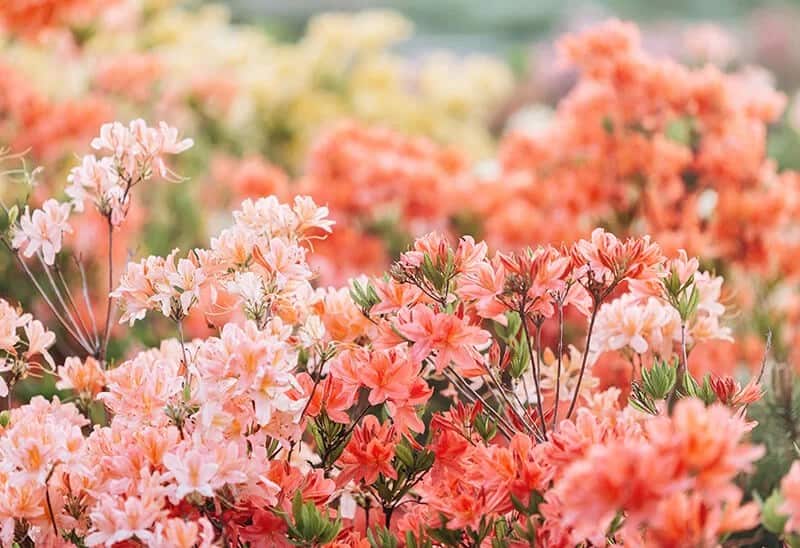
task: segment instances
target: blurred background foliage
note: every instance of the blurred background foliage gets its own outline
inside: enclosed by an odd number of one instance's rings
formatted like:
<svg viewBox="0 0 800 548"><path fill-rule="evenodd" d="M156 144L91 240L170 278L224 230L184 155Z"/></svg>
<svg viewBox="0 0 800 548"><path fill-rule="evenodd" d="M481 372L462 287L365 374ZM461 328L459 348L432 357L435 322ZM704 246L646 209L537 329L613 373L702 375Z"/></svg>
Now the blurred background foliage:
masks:
<svg viewBox="0 0 800 548"><path fill-rule="evenodd" d="M609 0L590 2L583 0L496 0L492 2L473 0L413 0L391 1L359 0L296 0L289 2L278 2L266 0L227 0L237 20L251 22L256 18L286 38L300 36L308 19L321 11L341 10L350 11L379 8L396 9L414 21L417 33L410 43L409 48L445 47L451 49L494 51L527 45L532 40L544 38L568 26L577 19L613 16L633 20L641 24L663 23L676 20L713 20L719 23L734 22L752 15L754 11L765 9L790 9L800 3L756 0L715 0L699 2L695 0Z"/></svg>
<svg viewBox="0 0 800 548"><path fill-rule="evenodd" d="M395 47L396 51L408 56L424 55L433 50L446 50L464 54L481 53L500 57L506 61L519 79L514 106L532 102L554 104L567 88L570 82L563 82L554 89L535 89L542 80L542 73L552 73L555 63L553 41L564 33L610 17L634 21L642 28L642 36L649 49L680 57L681 43L688 26L710 23L722 28L736 40L737 48L735 63L756 65L767 70L777 85L791 98L800 86L800 36L794 30L796 21L800 20L800 1L730 0L602 0L598 1L572 0L497 0L490 2L474 0L413 0L391 1L367 0L294 0L288 3L265 0L226 0L234 22L258 25L274 38L291 42L301 38L310 19L319 13L331 11L353 12L368 9L395 9L414 23L414 32L410 38ZM772 128L769 145L770 155L785 169L800 169L800 141L797 131L783 124Z"/></svg>

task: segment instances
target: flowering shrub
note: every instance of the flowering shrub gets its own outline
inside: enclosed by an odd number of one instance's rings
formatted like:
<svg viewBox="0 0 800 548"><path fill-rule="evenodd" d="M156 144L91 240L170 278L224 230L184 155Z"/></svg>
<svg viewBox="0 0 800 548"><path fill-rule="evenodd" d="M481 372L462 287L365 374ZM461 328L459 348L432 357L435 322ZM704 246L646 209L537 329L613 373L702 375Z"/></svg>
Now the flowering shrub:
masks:
<svg viewBox="0 0 800 548"><path fill-rule="evenodd" d="M15 154L25 153L35 165L43 166L30 205L41 207L45 199L62 191L64 175L73 165L73 155L91 152L89 144L105 121L134 118L163 120L192 134L196 145L173 161L175 171L187 176L186 184L153 186L130 210L128 221L115 235L117 253L112 264L117 271L124 267L127 249L135 245L150 253L167 254L173 245L187 248L202 245L226 222L224 217L244 199L276 194L284 200L309 193L284 175L303 172L313 143L328 126L349 119L380 124L418 136L427 136L479 156L490 154L496 142L489 125L497 108L510 93L513 82L510 68L498 60L479 55L456 56L444 53L410 57L392 50L412 33L411 23L395 12L331 13L314 17L296 41L273 37L258 26L234 23L224 5L185 6L171 0L62 1L14 1L0 7L0 146ZM331 244L325 244L314 261L327 281L341 286L352 275L382 271L407 240L388 248L381 241L393 221L394 215L367 215L369 222L346 223L336 210L332 215L342 227ZM73 222L74 235L66 245L84 259L89 290L107 283L105 252L84 235L103 229L103 218L88 214ZM361 259L348 266L334 260L333 246L340 244L362 249ZM14 265L0 258L0 293L8 294ZM24 198L14 185L0 185L0 198L8 203ZM154 344L162 329L157 325L158 336L150 338L137 331L135 339ZM347 175L340 171L313 185L320 186ZM202 322L186 326L193 333L203 333ZM15 293L26 305L34 296Z"/></svg>
<svg viewBox="0 0 800 548"><path fill-rule="evenodd" d="M208 247L130 262L117 278L111 268L105 324L94 319L88 290L76 296L65 278L83 272L79 257L68 270L61 241L74 215L88 214L89 203L106 222L109 256L138 192L157 176L180 181L166 161L193 145L164 123L154 128L138 121L105 125L91 145L105 157L85 156L68 176L67 203L48 198L41 210L8 206L2 241L45 302L65 341L81 349L58 366L51 352L57 336L5 300L0 301L4 394L29 374L55 375L67 399L39 397L0 415L0 531L2 544L199 546L228 545L432 546L618 543L641 545L711 544L759 525L759 504L748 500L735 478L750 471L764 449L749 442L745 408L761 397L758 377L742 388L732 377L694 377L687 369L689 353L702 340L730 338L719 299L722 278L711 276L683 252L669 259L649 237L620 239L600 228L573 245L490 254L486 244L465 236L454 244L437 232L417 239L383 277L354 279L349 289L315 288L309 261L316 243L336 232L326 208L303 196L286 205L273 197L246 200ZM114 320L132 325L151 314L168 318L177 336L116 363L106 354ZM621 351L635 372L631 387L600 389L591 371L604 350ZM211 337L184 339L184 323L198 313L217 330ZM793 530L792 471L782 482L787 531ZM564 332L569 312L585 318L583 333ZM542 333L548 325L557 331L554 348L544 345Z"/></svg>
<svg viewBox="0 0 800 548"><path fill-rule="evenodd" d="M0 130L13 147L3 158L2 180L15 190L1 197L0 240L21 281L0 302L0 515L0 546L329 546L337 548L527 546L742 546L781 542L800 547L800 470L796 452L800 399L784 345L794 337L791 304L745 320L760 331L773 326L782 361L767 368L772 335L754 352L760 365L749 378L736 376L738 356L716 356L707 349L746 341L732 320L728 284L755 279L779 296L791 285L796 172L777 170L765 155L766 125L778 115L780 97L748 80L710 68L695 71L641 52L634 28L615 21L562 43L583 74L544 133L504 137L496 164L473 170L469 154L438 142L348 120L320 134L297 178L255 154L242 161L216 156L212 178L232 177L232 196L243 199L232 214L208 224L213 237L188 247L169 239L162 255L138 245L153 193L189 185L191 154L205 154L205 136L185 140L169 122L103 123L92 140L80 123L43 139L29 152L47 167L31 170L15 139L28 135L25 115L52 112L22 80L0 93L0 112L12 113ZM338 75L335 47L354 24L362 54L379 50L404 25L394 18L319 18L298 49ZM33 43L92 21L90 3L14 2L0 20L5 30ZM173 72L139 51L117 64L108 59L95 77L102 96L130 93L134 104ZM23 397L28 377L55 385L57 395ZM65 144L85 138L92 152L70 162ZM119 71L135 70L138 87L119 88ZM27 9L37 25L22 33L20 22ZM758 309L740 298L744 315ZM216 102L226 90L206 90Z"/></svg>

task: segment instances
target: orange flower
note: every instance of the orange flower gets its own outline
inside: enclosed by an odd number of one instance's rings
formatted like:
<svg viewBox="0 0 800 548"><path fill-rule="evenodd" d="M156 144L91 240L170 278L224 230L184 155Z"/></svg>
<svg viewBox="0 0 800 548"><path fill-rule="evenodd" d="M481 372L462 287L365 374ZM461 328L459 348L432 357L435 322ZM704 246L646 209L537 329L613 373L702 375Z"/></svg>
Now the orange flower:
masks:
<svg viewBox="0 0 800 548"><path fill-rule="evenodd" d="M410 389L419 373L419 362L411 361L401 346L390 350L373 352L369 360L359 372L362 383L371 390L369 396L369 401L371 405L379 404L389 399L399 401L409 399Z"/></svg>
<svg viewBox="0 0 800 548"><path fill-rule="evenodd" d="M337 479L338 484L343 485L352 480L371 484L375 482L381 474L388 478L397 479L397 472L392 466L396 441L396 432L394 427L387 423L380 424L375 416L367 415L361 425L355 428L352 436L338 462L342 468L341 472Z"/></svg>
<svg viewBox="0 0 800 548"><path fill-rule="evenodd" d="M419 363L435 351L434 363L437 371L441 371L453 363L456 367L470 368L481 359L476 348L488 344L490 337L489 333L476 326L470 325L466 319L452 314L436 313L428 306L419 304L412 309L411 321L397 326L398 331L413 343L410 353L412 359Z"/></svg>

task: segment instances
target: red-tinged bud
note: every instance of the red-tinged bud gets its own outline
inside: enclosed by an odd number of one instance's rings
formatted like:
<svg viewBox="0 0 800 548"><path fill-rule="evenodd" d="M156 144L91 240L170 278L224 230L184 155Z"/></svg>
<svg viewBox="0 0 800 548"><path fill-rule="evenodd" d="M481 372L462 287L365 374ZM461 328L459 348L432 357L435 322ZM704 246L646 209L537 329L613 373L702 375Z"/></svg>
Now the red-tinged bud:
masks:
<svg viewBox="0 0 800 548"><path fill-rule="evenodd" d="M710 383L712 389L719 401L725 404L729 404L731 403L739 388L734 378L730 375L721 377L717 376L711 376Z"/></svg>

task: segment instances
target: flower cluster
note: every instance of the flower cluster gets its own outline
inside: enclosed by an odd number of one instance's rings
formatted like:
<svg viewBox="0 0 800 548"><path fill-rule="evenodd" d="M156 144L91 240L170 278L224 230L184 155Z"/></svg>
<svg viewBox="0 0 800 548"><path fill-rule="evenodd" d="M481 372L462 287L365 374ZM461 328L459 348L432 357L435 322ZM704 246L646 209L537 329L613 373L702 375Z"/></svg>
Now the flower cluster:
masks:
<svg viewBox="0 0 800 548"><path fill-rule="evenodd" d="M121 277L120 284L111 295L122 302L123 313L120 321L133 323L137 320L142 320L149 309L158 310L165 316L178 322L187 316L191 307L199 301L201 287L205 280L205 274L199 266L195 255L176 260L177 249L165 258L151 256L137 263L130 263Z"/></svg>
<svg viewBox="0 0 800 548"><path fill-rule="evenodd" d="M663 277L655 283L631 283L632 290L600 308L597 320L597 333L592 351L597 354L607 351L625 350L638 354L671 355L673 346L685 339L685 343L691 345L710 340L732 340L730 328L721 325L721 318L726 308L719 302L723 279L699 270L699 264L696 258L688 259L685 251L681 250L678 257L665 266Z"/></svg>
<svg viewBox="0 0 800 548"><path fill-rule="evenodd" d="M66 136L83 135L83 125L64 127L32 152L64 177L64 191L55 192L15 154L22 167L0 173L24 192L0 191L0 240L22 277L11 293L39 318L0 298L0 546L323 547L719 546L746 542L800 546L800 465L795 461L799 400L787 355L800 307L790 296L788 259L795 247L796 173L778 169L765 157L766 126L779 115L781 98L741 74L688 68L643 52L634 27L615 21L564 40L561 48L581 74L544 129L503 137L497 160L474 165L469 154L487 149L490 109L506 91L506 72L485 59L432 58L412 71L384 49L408 32L406 21L384 13L316 17L298 44L280 46L222 20L210 6L192 14L178 7L122 8L115 16L147 34L149 49L99 27L76 43L58 33L82 18L44 3L31 36L2 45L24 56L59 36L73 48L73 63L92 62L91 86L118 109L160 112L199 134L197 146L167 123L104 123L75 167L63 166ZM30 81L0 87L0 131L16 149L44 110ZM736 298L750 328L775 330L779 361L767 363L771 337L750 351L762 365L757 375L743 376L731 346L749 343L731 324L730 296L752 280L770 292L771 302L752 290ZM199 219L176 208L193 200L199 183L207 210ZM208 160L215 172L192 183L174 173L202 174ZM21 26L5 15L2 32L20 34ZM190 235L162 229L197 222ZM428 108L443 112L441 124L424 119ZM748 316L764 300L771 314ZM193 64L200 43L209 57ZM147 224L167 210L170 222ZM150 185L157 178L186 185ZM121 86L128 70L136 80Z"/></svg>
<svg viewBox="0 0 800 548"><path fill-rule="evenodd" d="M13 383L37 370L48 369L52 371L55 367L55 362L49 350L55 342L56 338L55 334L50 331L38 320L33 319L30 314L23 313L4 299L0 299L0 372L10 374ZM6 397L10 394L8 384L4 378L0 377L0 397Z"/></svg>
<svg viewBox="0 0 800 548"><path fill-rule="evenodd" d="M580 81L561 102L555 114L543 130L533 133L513 132L501 145L498 179L514 182L497 187L497 200L482 200L481 217L485 219L490 241L505 245L523 245L532 238L558 241L575 237L562 231L587 230L587 223L600 216L623 230L650 233L670 249L685 248L691 252L720 257L764 271L777 266L766 249L786 240L787 223L793 214L793 202L780 199L786 192L796 192L796 174L778 173L766 157L766 126L779 116L784 98L762 83L742 74L726 74L710 65L696 70L650 55L640 47L638 31L633 25L612 21L561 41L561 51L580 71ZM533 221L519 228L510 221L517 217ZM753 223L759 226L758 232L741 229ZM729 157L738 157L736 169L730 167Z"/></svg>
<svg viewBox="0 0 800 548"><path fill-rule="evenodd" d="M85 201L90 200L103 216L107 217L113 226L119 226L129 211L132 187L151 179L155 175L165 178L178 179L166 166L163 156L181 153L193 145L192 139L179 140L177 130L162 122L157 129L148 127L142 119L133 120L127 127L118 122L103 125L100 129L100 135L91 142L92 149L107 154L99 159L92 155L84 156L81 165L72 169L68 178L69 186L65 189L77 211L83 211Z"/></svg>

